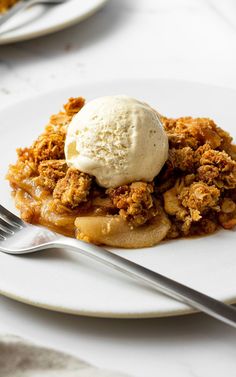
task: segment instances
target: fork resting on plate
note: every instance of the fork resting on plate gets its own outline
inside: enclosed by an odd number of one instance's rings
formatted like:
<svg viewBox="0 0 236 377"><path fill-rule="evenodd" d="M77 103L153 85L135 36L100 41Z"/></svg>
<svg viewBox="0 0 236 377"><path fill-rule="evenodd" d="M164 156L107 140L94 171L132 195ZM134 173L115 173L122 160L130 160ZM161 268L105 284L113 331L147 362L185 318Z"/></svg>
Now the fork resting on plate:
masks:
<svg viewBox="0 0 236 377"><path fill-rule="evenodd" d="M60 235L45 228L25 223L19 218L0 205L0 251L8 254L17 255L32 253L51 248L67 248L85 255L112 268L120 271L136 279L138 279L148 284L157 290L188 305L236 328L236 308L221 302L153 271L104 249L104 248L78 240Z"/></svg>

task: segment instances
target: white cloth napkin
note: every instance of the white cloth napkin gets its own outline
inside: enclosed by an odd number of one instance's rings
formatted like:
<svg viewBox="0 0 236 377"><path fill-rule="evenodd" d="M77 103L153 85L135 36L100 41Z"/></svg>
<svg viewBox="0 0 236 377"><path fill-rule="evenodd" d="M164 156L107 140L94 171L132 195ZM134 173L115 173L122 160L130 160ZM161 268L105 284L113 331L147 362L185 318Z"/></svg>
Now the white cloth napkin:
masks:
<svg viewBox="0 0 236 377"><path fill-rule="evenodd" d="M77 358L61 352L35 345L18 337L12 336L4 336L0 336L0 376L3 377L125 377L125 375L119 373L102 370L90 365L83 361Z"/></svg>

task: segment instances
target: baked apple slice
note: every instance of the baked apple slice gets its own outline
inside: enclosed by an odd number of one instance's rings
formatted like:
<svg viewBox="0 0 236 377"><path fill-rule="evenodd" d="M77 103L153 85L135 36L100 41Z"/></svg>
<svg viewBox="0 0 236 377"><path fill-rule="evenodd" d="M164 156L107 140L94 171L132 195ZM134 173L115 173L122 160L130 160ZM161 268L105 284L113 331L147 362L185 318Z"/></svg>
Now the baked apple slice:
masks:
<svg viewBox="0 0 236 377"><path fill-rule="evenodd" d="M164 239L170 227L170 222L164 212L161 212L146 224L139 227L133 227L126 221L119 216L91 216L77 217L75 221L76 233L76 237L81 240L97 244L102 244L110 246L125 248L132 248L149 247L157 244Z"/></svg>

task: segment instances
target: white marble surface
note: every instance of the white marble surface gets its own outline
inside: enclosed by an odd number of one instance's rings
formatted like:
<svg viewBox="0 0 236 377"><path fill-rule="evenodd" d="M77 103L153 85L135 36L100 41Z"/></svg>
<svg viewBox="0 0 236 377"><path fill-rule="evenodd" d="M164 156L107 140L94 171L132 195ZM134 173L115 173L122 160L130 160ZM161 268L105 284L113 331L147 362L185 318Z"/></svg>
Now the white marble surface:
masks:
<svg viewBox="0 0 236 377"><path fill-rule="evenodd" d="M112 0L99 13L80 24L58 33L31 41L0 47L0 107L4 107L13 102L49 89L81 82L88 80L125 77L145 77L172 78L211 83L236 88L236 2L232 0ZM46 311L34 308L0 297L0 331L18 334L38 342L70 352L100 366L122 371L136 377L173 376L211 377L236 376L236 334L234 330L203 315L195 315L176 318L144 320L107 320L75 317Z"/></svg>

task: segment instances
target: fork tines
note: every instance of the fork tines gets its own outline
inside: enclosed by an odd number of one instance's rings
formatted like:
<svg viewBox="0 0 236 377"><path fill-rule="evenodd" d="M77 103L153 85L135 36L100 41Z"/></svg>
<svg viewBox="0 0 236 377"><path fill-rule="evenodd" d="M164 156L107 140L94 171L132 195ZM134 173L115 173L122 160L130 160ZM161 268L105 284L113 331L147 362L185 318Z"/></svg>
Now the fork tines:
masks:
<svg viewBox="0 0 236 377"><path fill-rule="evenodd" d="M0 204L0 240L3 240L10 236L12 236L16 231L20 230L24 226L24 222L19 218L4 207Z"/></svg>

